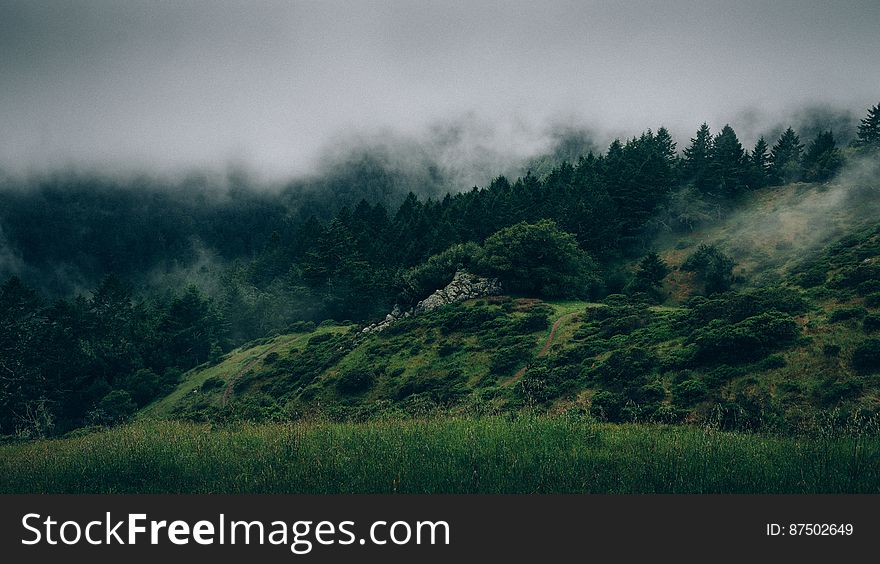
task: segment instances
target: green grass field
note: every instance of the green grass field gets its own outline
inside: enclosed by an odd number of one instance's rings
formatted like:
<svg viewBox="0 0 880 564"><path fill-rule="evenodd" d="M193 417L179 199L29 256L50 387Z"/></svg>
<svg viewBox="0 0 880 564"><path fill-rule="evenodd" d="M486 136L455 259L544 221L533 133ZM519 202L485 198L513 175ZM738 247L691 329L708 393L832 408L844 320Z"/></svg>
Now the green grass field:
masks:
<svg viewBox="0 0 880 564"><path fill-rule="evenodd" d="M880 493L880 437L805 438L729 433L683 426L601 424L580 416L542 417L522 416L514 418L447 419L369 422L360 424L320 423L267 424L220 427L180 422L141 422L72 438L14 443L0 446L0 493L565 493Z"/></svg>

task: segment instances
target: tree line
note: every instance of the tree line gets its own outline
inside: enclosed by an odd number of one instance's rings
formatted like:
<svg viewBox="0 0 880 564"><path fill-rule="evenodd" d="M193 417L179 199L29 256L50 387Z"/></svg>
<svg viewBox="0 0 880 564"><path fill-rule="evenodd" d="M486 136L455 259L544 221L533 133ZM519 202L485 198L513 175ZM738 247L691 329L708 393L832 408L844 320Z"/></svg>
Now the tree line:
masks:
<svg viewBox="0 0 880 564"><path fill-rule="evenodd" d="M68 192L58 183L33 193L4 191L3 234L33 265L60 271L77 259L85 270L108 275L85 293L47 298L18 277L9 278L0 293L0 435L20 429L62 429L114 420L173 388L181 373L249 340L288 330L299 322L332 319L365 322L384 315L394 303L412 303L448 281L461 265L501 278L515 291L548 296L571 294L581 297L620 290L654 292L666 266L648 253L633 278L620 276L620 260L647 254L651 223L674 208L670 198L685 189L725 207L748 191L795 181L828 181L842 167L848 153L880 150L880 103L861 122L853 148L838 147L832 132L821 132L805 146L790 127L771 146L762 138L747 152L729 124L714 136L705 122L680 155L669 132L663 127L626 140L615 140L604 153L583 155L576 163L562 162L542 178L529 173L512 181L500 175L487 186L435 199L421 199L411 191L392 212L387 201L361 200L329 214L306 213L316 207L293 207L297 193L270 194L235 191L211 201L198 189L185 196L149 189L121 196L110 187L91 192L86 184ZM143 286L144 276L156 277L195 260L194 237L216 254L206 287ZM732 265L714 249L706 249L687 267L702 273L707 290L726 290Z"/></svg>

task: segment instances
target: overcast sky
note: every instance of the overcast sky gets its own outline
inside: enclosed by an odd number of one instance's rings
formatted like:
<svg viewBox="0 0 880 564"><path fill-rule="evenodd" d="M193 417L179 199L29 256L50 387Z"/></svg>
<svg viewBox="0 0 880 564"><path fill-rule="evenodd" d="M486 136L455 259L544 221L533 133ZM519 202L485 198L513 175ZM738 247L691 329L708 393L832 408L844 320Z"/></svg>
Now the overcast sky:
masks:
<svg viewBox="0 0 880 564"><path fill-rule="evenodd" d="M861 114L880 99L880 1L769 1L545 2L389 2L75 1L0 0L0 167L41 169L71 163L160 170L245 164L262 174L291 175L308 171L330 145L353 137L393 131L397 136L425 136L451 122L469 129L472 143L523 156L541 145L548 127L571 123L623 135L664 124L674 131L681 146L704 119L716 130L725 123L779 115L800 105L823 101Z"/></svg>

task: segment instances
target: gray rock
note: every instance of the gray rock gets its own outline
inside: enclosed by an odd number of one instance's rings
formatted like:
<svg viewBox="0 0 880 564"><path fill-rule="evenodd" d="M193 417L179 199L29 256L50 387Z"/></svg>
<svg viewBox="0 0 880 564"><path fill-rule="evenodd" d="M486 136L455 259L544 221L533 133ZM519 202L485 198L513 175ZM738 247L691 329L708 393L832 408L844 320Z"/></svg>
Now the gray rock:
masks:
<svg viewBox="0 0 880 564"><path fill-rule="evenodd" d="M451 282L443 289L439 289L410 309L404 310L397 303L383 321L369 325L363 329L362 333L380 332L386 329L398 320L434 310L441 307L466 300L501 294L502 288L497 279L491 279L478 276L462 271L458 271Z"/></svg>

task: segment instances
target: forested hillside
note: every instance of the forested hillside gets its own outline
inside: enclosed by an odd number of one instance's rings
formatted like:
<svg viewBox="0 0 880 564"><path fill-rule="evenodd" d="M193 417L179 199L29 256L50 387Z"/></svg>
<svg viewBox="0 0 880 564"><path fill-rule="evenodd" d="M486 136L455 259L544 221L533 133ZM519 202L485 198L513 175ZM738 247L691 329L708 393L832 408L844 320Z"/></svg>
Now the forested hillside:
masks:
<svg viewBox="0 0 880 564"><path fill-rule="evenodd" d="M665 128L614 142L604 152L557 163L546 174L494 179L489 185L433 198L416 195L422 191L371 167L332 190L294 182L276 191L253 190L242 180L220 190L195 177L170 186L149 178L122 182L97 177L55 175L28 182L6 179L0 191L0 268L11 274L0 291L0 434L46 435L86 425L122 422L159 398L187 387L185 402L166 402L165 415L199 418L227 417L237 399L247 398L248 417L298 417L322 404L338 417L368 417L368 406L388 402L406 411L421 401L424 408L558 409L571 403L609 420L740 418L728 425L788 424L802 412L846 405L876 412L876 299L876 225L880 104L862 120L855 143L839 148L830 130L803 141L790 127L770 144L763 139L746 151L729 125L714 133L704 123L681 151ZM500 280L507 296L496 301L467 303L398 324L391 333L358 340L359 329L399 305L407 308L449 282L461 269ZM540 360L536 355L551 324L571 312L557 348ZM243 343L277 337L285 348L254 356ZM259 361L251 372L229 362Z"/></svg>

